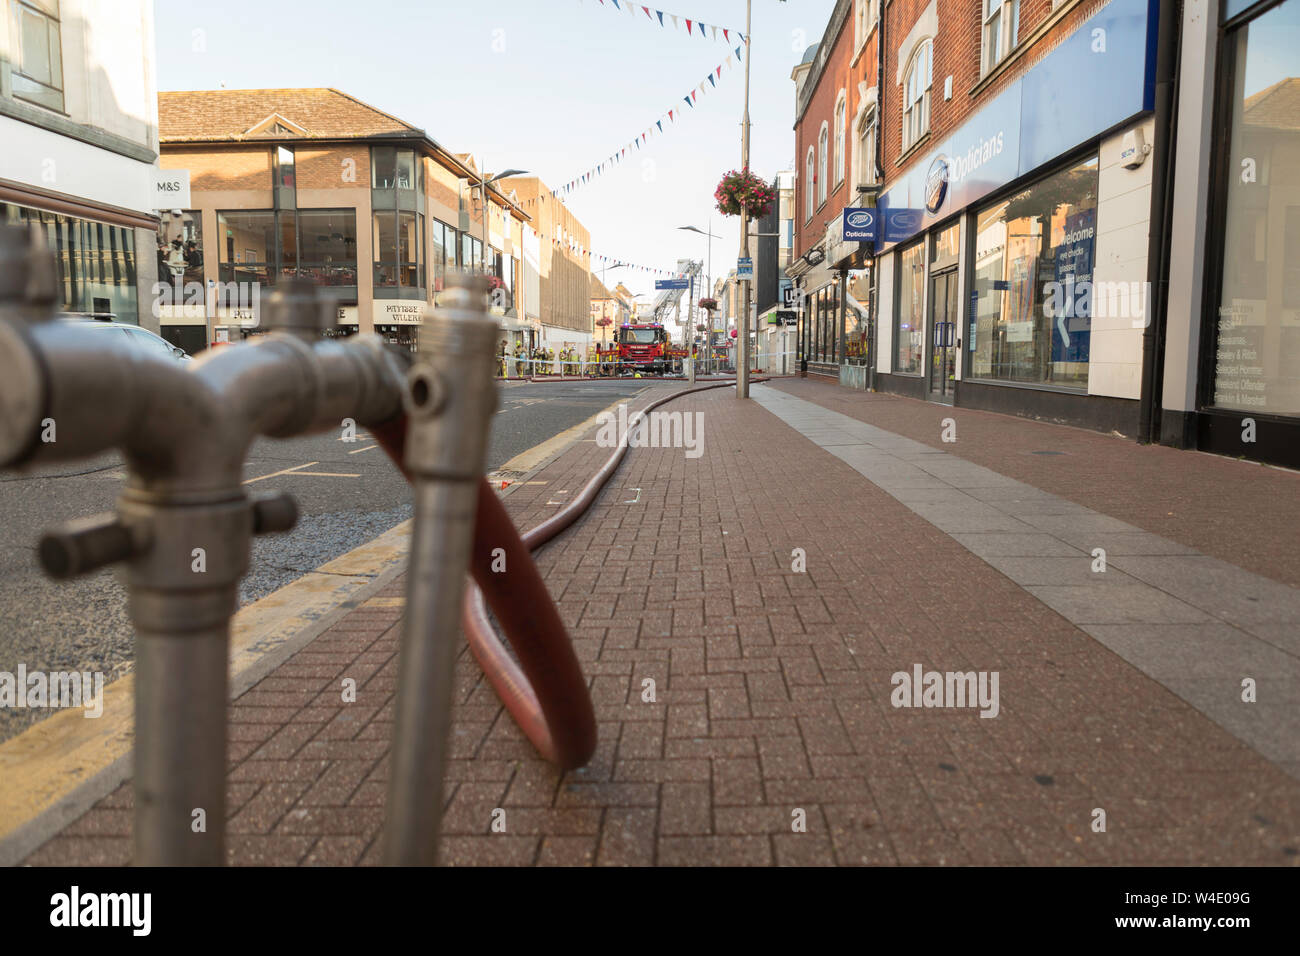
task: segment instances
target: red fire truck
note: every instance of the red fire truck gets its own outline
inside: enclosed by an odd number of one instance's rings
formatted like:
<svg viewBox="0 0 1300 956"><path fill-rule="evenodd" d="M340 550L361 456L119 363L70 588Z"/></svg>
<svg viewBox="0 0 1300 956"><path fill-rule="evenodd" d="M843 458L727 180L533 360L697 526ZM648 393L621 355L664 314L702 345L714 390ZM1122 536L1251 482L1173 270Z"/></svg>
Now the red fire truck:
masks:
<svg viewBox="0 0 1300 956"><path fill-rule="evenodd" d="M622 324L618 333L619 363L622 371L650 371L656 374L663 374L669 366L668 347L668 334L662 324L654 323Z"/></svg>

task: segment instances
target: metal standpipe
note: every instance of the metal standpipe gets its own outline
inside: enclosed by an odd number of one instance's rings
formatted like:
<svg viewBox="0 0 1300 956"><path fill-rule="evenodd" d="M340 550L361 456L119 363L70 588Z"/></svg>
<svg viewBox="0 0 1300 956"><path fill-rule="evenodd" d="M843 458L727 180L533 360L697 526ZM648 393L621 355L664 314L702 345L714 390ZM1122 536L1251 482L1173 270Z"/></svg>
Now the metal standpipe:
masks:
<svg viewBox="0 0 1300 956"><path fill-rule="evenodd" d="M377 426L401 416L407 360L372 335L322 341L321 332L333 323L333 307L308 284L284 283L263 303L263 325L272 331L254 342L212 350L184 365L89 323L55 318L59 282L54 261L39 232L0 228L0 468L49 464L119 450L129 473L115 513L76 522L41 539L38 556L49 574L64 578L122 562L135 630L134 861L137 865L224 865L226 729L230 621L238 606L238 583L248 568L252 535L289 530L296 521L296 505L287 495L249 496L243 484L243 465L257 436L281 438L338 428L350 417L358 426Z"/></svg>
<svg viewBox="0 0 1300 956"><path fill-rule="evenodd" d="M410 545L405 622L400 652L394 741L391 760L384 861L389 865L434 865L442 808L442 778L447 755L455 658L461 644L461 609L474 532L479 489L484 472L490 420L497 404L497 388L490 373L498 327L488 315L488 281L464 275L453 278L439 305L425 316L413 365L408 374L405 466L414 488L414 526Z"/></svg>

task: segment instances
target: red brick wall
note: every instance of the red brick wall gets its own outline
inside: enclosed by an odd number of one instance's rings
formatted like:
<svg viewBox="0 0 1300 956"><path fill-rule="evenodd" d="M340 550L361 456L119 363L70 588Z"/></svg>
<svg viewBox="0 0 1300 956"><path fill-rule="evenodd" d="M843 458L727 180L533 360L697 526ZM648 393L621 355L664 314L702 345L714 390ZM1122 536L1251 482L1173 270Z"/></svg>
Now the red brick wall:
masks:
<svg viewBox="0 0 1300 956"><path fill-rule="evenodd" d="M831 52L820 75L815 78L810 74L807 82L815 84L808 106L796 125L795 171L796 175L794 257L801 256L822 238L828 223L839 217L844 207L857 204L853 165L854 119L860 106L859 83L863 81L868 88L876 84L876 65L878 30L871 33L861 55L855 59L854 11L851 4L847 16L835 39L823 37L822 43L832 42ZM825 204L818 204L814 191L814 213L811 221L805 221L805 190L819 188L806 177L806 156L810 146L814 149L814 173L820 172L816 154L822 122L828 123L827 175L829 179ZM845 176L843 182L836 184L835 151L835 106L841 89L846 93L845 120Z"/></svg>
<svg viewBox="0 0 1300 956"><path fill-rule="evenodd" d="M209 149L172 148L164 145L159 162L162 169L189 169L191 174L191 191L226 190L271 190L271 150L265 146L238 147L214 146Z"/></svg>
<svg viewBox="0 0 1300 956"><path fill-rule="evenodd" d="M368 146L359 144L351 147L344 146L325 148L306 146L295 146L295 168L297 189L366 188L370 182L370 152ZM344 172L355 173L355 181L344 181ZM354 163L344 166L344 159L351 159Z"/></svg>

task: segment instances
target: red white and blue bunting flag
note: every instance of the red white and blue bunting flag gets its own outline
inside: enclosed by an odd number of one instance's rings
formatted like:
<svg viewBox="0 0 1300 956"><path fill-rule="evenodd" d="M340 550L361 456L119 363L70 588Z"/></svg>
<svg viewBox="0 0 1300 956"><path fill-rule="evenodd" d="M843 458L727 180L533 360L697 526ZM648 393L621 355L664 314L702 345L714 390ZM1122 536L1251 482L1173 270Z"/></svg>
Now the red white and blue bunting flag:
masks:
<svg viewBox="0 0 1300 956"><path fill-rule="evenodd" d="M671 127L683 111L678 105L666 111L641 133L605 160L552 191L549 196L562 201L575 190L603 176L603 173L622 163L630 153L642 150L652 137L666 135L665 122ZM743 46L736 46L723 63L707 74L697 87L683 97L683 101L692 109L696 107L700 97L715 89L724 67L730 70L738 67L742 56ZM538 200L528 200L522 205L530 205Z"/></svg>
<svg viewBox="0 0 1300 956"><path fill-rule="evenodd" d="M536 235L542 241L550 240L553 247L581 257L590 257L589 267L593 269L600 267L612 268L619 267L646 274L676 278L686 278L685 274L634 263L627 260L598 254L587 248L570 236L561 234L552 236L532 230L530 226L524 226L527 231Z"/></svg>
<svg viewBox="0 0 1300 956"><path fill-rule="evenodd" d="M687 36L698 36L716 41L720 39L730 45L734 36L744 45L748 43L746 35L737 30L703 22L697 18L677 15L637 3L633 0L598 0L598 5L608 10L627 14L634 20L647 20L663 29L676 31L684 30Z"/></svg>

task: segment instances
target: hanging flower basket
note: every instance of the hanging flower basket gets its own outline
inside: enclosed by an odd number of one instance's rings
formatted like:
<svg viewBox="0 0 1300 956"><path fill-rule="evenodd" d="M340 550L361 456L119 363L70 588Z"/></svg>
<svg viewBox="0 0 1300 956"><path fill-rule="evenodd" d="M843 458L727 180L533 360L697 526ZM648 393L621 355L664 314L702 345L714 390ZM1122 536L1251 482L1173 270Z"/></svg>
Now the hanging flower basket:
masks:
<svg viewBox="0 0 1300 956"><path fill-rule="evenodd" d="M601 327L605 327L609 326L613 324L611 319L607 317L602 317L596 321L596 325Z"/></svg>
<svg viewBox="0 0 1300 956"><path fill-rule="evenodd" d="M776 189L747 169L742 171L732 170L725 174L715 191L715 198L718 210L725 216L738 216L747 210L749 217L757 219L767 215L776 199Z"/></svg>
<svg viewBox="0 0 1300 956"><path fill-rule="evenodd" d="M699 300L699 307L711 312L717 310L718 304L716 299L707 297Z"/></svg>
<svg viewBox="0 0 1300 956"><path fill-rule="evenodd" d="M708 330L708 326L704 324L698 324L695 329L700 332L704 332Z"/></svg>

